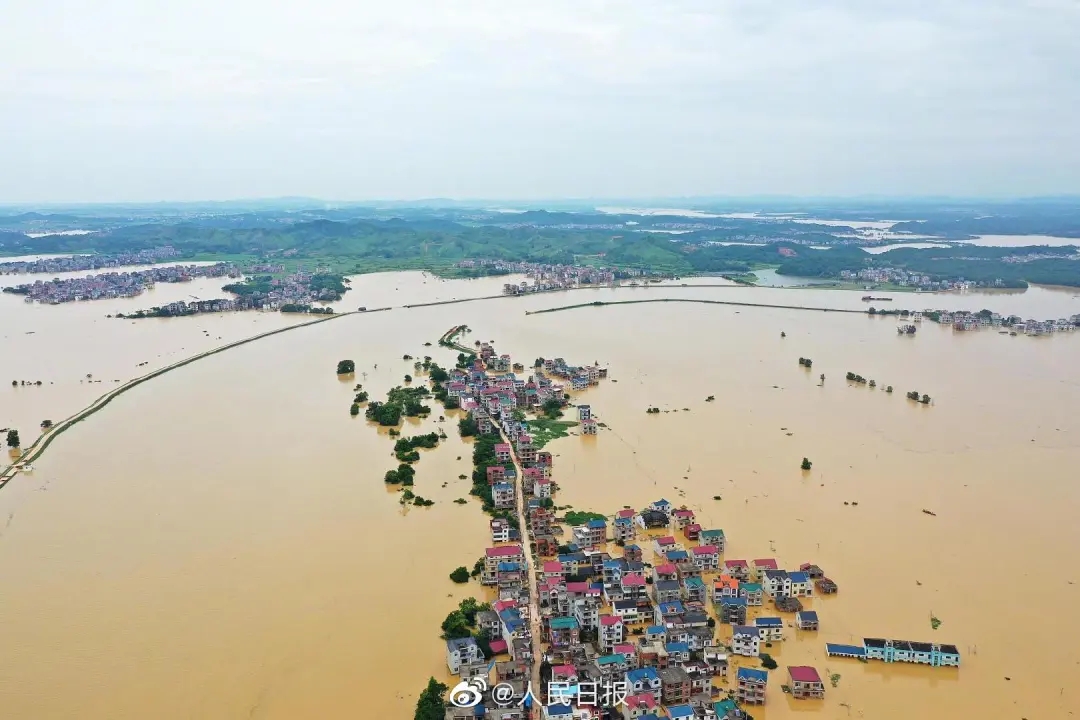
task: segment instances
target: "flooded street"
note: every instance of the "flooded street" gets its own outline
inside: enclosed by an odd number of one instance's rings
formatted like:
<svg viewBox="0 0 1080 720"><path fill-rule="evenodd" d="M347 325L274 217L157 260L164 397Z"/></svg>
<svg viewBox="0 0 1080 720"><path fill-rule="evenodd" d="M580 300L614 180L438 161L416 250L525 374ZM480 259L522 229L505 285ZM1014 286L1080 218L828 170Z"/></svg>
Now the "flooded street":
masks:
<svg viewBox="0 0 1080 720"><path fill-rule="evenodd" d="M409 717L429 675L448 680L438 624L462 597L484 595L478 583L456 586L447 577L456 566L471 567L488 543L487 518L468 496L471 449L456 433L456 416L406 424L404 435L444 428L449 437L419 461L414 491L437 504L403 509L381 479L396 463L387 433L348 413L354 382L379 399L413 369L403 353L452 365L454 353L435 344L444 330L461 323L528 365L538 355L609 366L611 379L584 395L603 426L595 439L573 435L551 443L560 503L607 514L663 497L694 509L702 526L725 529L729 559L777 557L783 567L813 561L840 585L839 595L810 601L821 617L820 633L795 633L768 650L779 662L758 719L788 718L816 708L827 718L1064 718L1080 711L1080 624L1072 617L1080 599L1077 468L1080 464L1080 332L1040 338L1002 336L993 331L958 333L925 321L915 337L898 337L893 319L848 314L684 303L648 303L525 315L525 311L603 300L682 298L865 310L859 293L820 289L693 287L599 289L406 309L402 305L498 294L507 278L444 282L417 272L358 276L336 310L395 306L281 334L198 361L140 386L63 435L35 465L0 492L0 690L5 716L44 719ZM137 299L45 307L0 294L0 426L18 426L29 445L41 419L66 417L121 381L214 346L311 318L264 312L130 321L104 317L195 295L216 296L222 280L159 286ZM916 295L889 293L896 308L990 309L1043 319L1080 313L1080 290L1033 287L1023 292ZM959 671L825 659L824 642L856 642L865 635L954 644L964 656ZM781 691L785 665L806 663L842 676L821 704L797 704ZM356 360L356 377L339 380L333 368L344 357ZM845 382L847 370L877 380L877 390ZM932 396L929 408L905 399L909 389ZM42 387L10 387L10 379L43 380Z"/></svg>

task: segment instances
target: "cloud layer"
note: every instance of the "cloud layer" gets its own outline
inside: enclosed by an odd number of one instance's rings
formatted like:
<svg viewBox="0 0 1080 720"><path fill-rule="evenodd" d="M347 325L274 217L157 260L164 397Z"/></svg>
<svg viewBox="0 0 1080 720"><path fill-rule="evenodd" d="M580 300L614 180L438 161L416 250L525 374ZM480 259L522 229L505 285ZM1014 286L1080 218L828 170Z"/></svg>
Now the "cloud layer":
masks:
<svg viewBox="0 0 1080 720"><path fill-rule="evenodd" d="M1026 194L1080 192L1080 6L1075 0L644 0L608 2L597 0L397 0L393 2L194 0L183 2L7 0L0 54L0 202L195 199L298 195L340 198L641 196L727 194Z"/></svg>

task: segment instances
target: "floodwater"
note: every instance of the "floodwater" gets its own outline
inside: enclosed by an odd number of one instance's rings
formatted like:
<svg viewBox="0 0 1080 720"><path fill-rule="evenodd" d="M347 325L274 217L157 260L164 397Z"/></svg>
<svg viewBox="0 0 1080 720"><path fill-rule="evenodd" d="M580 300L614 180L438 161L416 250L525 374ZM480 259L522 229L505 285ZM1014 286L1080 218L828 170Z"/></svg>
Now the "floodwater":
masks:
<svg viewBox="0 0 1080 720"><path fill-rule="evenodd" d="M1080 238L1069 238L1039 235L979 235L970 240L964 241L974 245L1004 247L1045 246L1051 246L1056 247L1073 245L1080 246Z"/></svg>
<svg viewBox="0 0 1080 720"><path fill-rule="evenodd" d="M923 242L912 242L910 243L899 243L869 247L864 247L863 250L871 254L880 254L894 249L907 248L945 248L951 246L947 244Z"/></svg>
<svg viewBox="0 0 1080 720"><path fill-rule="evenodd" d="M469 448L437 414L404 430L410 434L444 427L450 437L418 462L415 492L436 502L432 508L402 508L381 478L395 464L388 435L347 413L355 382L379 398L413 368L405 353L451 364L454 353L434 344L446 329L461 322L517 359L552 355L610 366L612 380L582 394L605 427L595 439L573 436L551 443L561 504L608 513L663 497L693 507L704 527L723 527L730 541L726 558L776 557L787 567L814 561L841 585L838 596L812 599L823 624L818 634L798 633L768 649L782 667L770 675L767 707L753 715L773 720L811 709L826 718L1064 718L1080 710L1074 679L1080 659L1080 579L1077 466L1080 461L1080 332L1037 339L952 331L926 322L915 337L897 337L893 320L850 314L680 303L622 305L525 316L524 311L601 300L688 298L862 308L858 293L818 289L668 287L587 290L356 315L274 336L188 365L138 387L57 440L35 466L0 492L0 689L5 715L36 718L407 718L428 676L447 677L438 624L463 596L484 594L478 585L454 586L446 576L458 565L470 567L487 543L487 522L476 503L454 504L469 488ZM0 388L0 426L10 425L11 400L29 417L85 404L78 381L88 368L127 379L143 358L158 363L296 320L254 312L129 323L103 317L147 299L41 308L0 296L5 322L0 378L36 371L57 381L55 398L30 395L51 388ZM438 281L414 272L356 277L341 310L495 294L506 280ZM825 659L823 642L851 642L866 635L955 643L965 657L959 671ZM1047 318L1080 312L1077 292L1032 288L1022 293L897 296L897 306L973 307ZM842 676L823 703L796 703L780 691L786 665L806 663ZM893 395L844 382L848 370L896 387ZM357 361L355 378L337 379L332 369L344 357ZM935 398L928 408L904 399L912 388ZM811 372L796 364L800 355L814 360ZM808 474L797 468L804 455L814 462ZM202 340L204 327L226 339Z"/></svg>

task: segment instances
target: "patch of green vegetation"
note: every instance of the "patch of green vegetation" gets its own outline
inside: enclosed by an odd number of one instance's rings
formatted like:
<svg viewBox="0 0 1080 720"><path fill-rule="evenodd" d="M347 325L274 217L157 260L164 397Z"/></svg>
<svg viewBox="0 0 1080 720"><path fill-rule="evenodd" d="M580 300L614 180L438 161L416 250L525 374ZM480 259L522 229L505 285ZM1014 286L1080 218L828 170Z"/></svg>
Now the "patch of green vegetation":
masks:
<svg viewBox="0 0 1080 720"><path fill-rule="evenodd" d="M568 436L570 428L577 426L577 422L542 417L533 419L527 421L529 435L533 438L534 446L540 449L553 440Z"/></svg>
<svg viewBox="0 0 1080 720"><path fill-rule="evenodd" d="M365 412L365 418L373 420L384 426L395 426L400 424L402 416L414 417L428 415L431 411L430 407L423 405L421 400L429 396L431 392L425 387L413 387L407 388L399 386L389 390L386 402L371 401Z"/></svg>
<svg viewBox="0 0 1080 720"><path fill-rule="evenodd" d="M581 525L591 520L601 519L605 519L604 515L598 513L585 511L574 511L572 510L567 512L563 520L567 524L571 526L576 526Z"/></svg>
<svg viewBox="0 0 1080 720"><path fill-rule="evenodd" d="M409 437L402 437L397 440L394 447L395 455L399 462L406 463L419 461L419 454L415 448L423 448L430 449L436 447L439 441L439 436L433 432L425 435L421 435Z"/></svg>

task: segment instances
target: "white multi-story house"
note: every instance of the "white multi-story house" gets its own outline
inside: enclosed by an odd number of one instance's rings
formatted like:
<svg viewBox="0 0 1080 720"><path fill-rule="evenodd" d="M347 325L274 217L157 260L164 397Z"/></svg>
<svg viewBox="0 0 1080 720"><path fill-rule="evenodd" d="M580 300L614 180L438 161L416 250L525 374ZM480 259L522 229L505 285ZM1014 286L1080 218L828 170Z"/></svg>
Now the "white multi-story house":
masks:
<svg viewBox="0 0 1080 720"><path fill-rule="evenodd" d="M786 596L791 594L791 582L788 572L781 570L767 570L762 573L761 580L761 584L765 593L771 597L782 596Z"/></svg>
<svg viewBox="0 0 1080 720"><path fill-rule="evenodd" d="M783 622L781 618L775 617L759 617L754 620L754 627L759 630L760 634L761 640L767 642L779 641L783 640Z"/></svg>
<svg viewBox="0 0 1080 720"><path fill-rule="evenodd" d="M473 637L461 638L446 641L447 655L447 663L451 673L456 675L461 672L462 665L479 662L484 659L483 654Z"/></svg>
<svg viewBox="0 0 1080 720"><path fill-rule="evenodd" d="M760 632L756 627L742 626L737 626L733 628L732 641L732 652L735 654L748 657L756 657L760 655L760 647L761 639Z"/></svg>
<svg viewBox="0 0 1080 720"><path fill-rule="evenodd" d="M616 644L623 643L625 626L623 620L619 617L612 615L604 615L599 618L599 640L602 651L606 653L612 653Z"/></svg>

